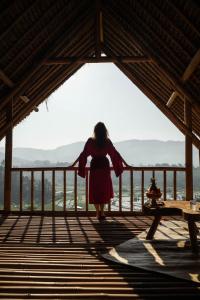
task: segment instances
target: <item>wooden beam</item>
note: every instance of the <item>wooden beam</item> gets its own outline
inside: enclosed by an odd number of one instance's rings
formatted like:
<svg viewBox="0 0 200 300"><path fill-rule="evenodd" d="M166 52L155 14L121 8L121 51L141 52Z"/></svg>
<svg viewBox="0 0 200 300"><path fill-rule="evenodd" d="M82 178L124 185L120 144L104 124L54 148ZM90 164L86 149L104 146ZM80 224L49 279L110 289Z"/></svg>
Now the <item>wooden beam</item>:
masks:
<svg viewBox="0 0 200 300"><path fill-rule="evenodd" d="M179 78L178 78L171 72L166 68L164 58L160 57L156 48L150 47L148 43L148 39L146 38L145 34L147 35L149 30L151 30L152 35L156 36L155 35L155 31L154 33L143 21L143 28L141 27L142 32L138 30L134 30L134 35L129 33L128 34L127 27L122 24L126 21L122 20L125 21L120 23L120 24L124 29L129 36L130 38L129 42L132 43L132 41L134 41L133 45L136 46L140 49L142 49L145 55L151 58L153 63L157 66L164 77L170 81L175 90L184 95L186 99L187 100L191 103L192 103L194 108L200 113L200 104L198 99L195 99L185 87ZM142 22L134 10L131 11L133 18L137 19L139 25ZM112 10L112 14L115 14L115 17L118 18L119 14L113 11ZM128 12L124 8L124 14ZM130 27L130 24L127 25ZM122 7L125 8L125 6Z"/></svg>
<svg viewBox="0 0 200 300"><path fill-rule="evenodd" d="M23 21L24 16L35 6L39 4L37 3L41 1L42 0L35 0L37 1L33 1L33 3L29 2L31 3L26 2L28 3L26 4L30 4L29 6L25 7L24 11L21 12L14 20L15 21L12 21L0 35L0 39L3 40L7 33L8 34L10 30L10 33L12 29L16 27L16 24L19 24L22 19Z"/></svg>
<svg viewBox="0 0 200 300"><path fill-rule="evenodd" d="M101 57L101 16L100 18L101 14L101 0L96 0L96 43L95 54L97 58Z"/></svg>
<svg viewBox="0 0 200 300"><path fill-rule="evenodd" d="M196 53L191 60L189 64L185 70L182 76L181 80L184 82L189 79L196 69L200 63L200 48Z"/></svg>
<svg viewBox="0 0 200 300"><path fill-rule="evenodd" d="M190 135L186 133L185 138L185 156L186 176L186 200L192 200L193 198L193 158L192 139ZM190 132L192 132L192 107L190 103L186 101L185 100L184 110L185 124Z"/></svg>
<svg viewBox="0 0 200 300"><path fill-rule="evenodd" d="M157 20L152 13L152 10L147 10L145 6L143 4L143 7L139 1L135 3L137 4L139 8L143 10L144 14L144 22L149 19L152 24L152 29L154 26L161 29L166 38L172 41L177 52L181 51L182 52L184 53L184 56L189 58L190 56L190 54L184 46L169 32L168 27L162 26L162 23ZM169 49L167 43L163 42L161 46L166 47L166 51L167 50ZM181 63L181 60L178 55L178 57L171 51L175 58L176 57ZM159 37L160 41L162 40Z"/></svg>
<svg viewBox="0 0 200 300"><path fill-rule="evenodd" d="M25 95L20 95L19 97L24 103L28 103L31 102L29 98ZM38 107L34 105L33 109L36 113L37 112L39 111Z"/></svg>
<svg viewBox="0 0 200 300"><path fill-rule="evenodd" d="M137 74L134 74L132 70L130 71L127 65L120 63L116 63L116 66L134 83L148 98L152 100L152 101L168 118L184 135L188 134L191 138L194 145L199 149L200 149L200 141L188 128L170 109L166 106L164 102L159 99L155 93L147 86L145 84L143 80L141 80ZM106 47L104 46L103 51L108 55L112 55L112 51Z"/></svg>
<svg viewBox="0 0 200 300"><path fill-rule="evenodd" d="M15 87L14 86L14 84L12 80L7 76L3 70L0 70L0 78L4 83L6 85L10 87L11 88Z"/></svg>
<svg viewBox="0 0 200 300"><path fill-rule="evenodd" d="M74 65L70 65L70 69L72 69L72 71L69 75L63 74L62 73L57 76L57 84L52 87L51 90L46 91L44 88L41 88L41 94L39 90L38 92L40 96L35 99L34 97L34 102L35 106L39 105L42 101L41 99L45 99L54 91L66 80L70 78L74 73L76 71L73 71L74 67L77 67ZM30 112L31 114L32 108L30 101L29 103L20 110L18 114L14 116L13 121L13 127L24 119L24 116L27 116ZM10 125L11 124L7 122L5 126L0 131L0 140L4 137ZM67 70L68 72L70 71L68 70Z"/></svg>
<svg viewBox="0 0 200 300"><path fill-rule="evenodd" d="M43 63L46 65L61 65L74 63L78 64L91 63L115 63L119 62L124 63L136 63L151 62L151 59L145 56L115 56L109 57L104 56L100 57L64 57L48 59Z"/></svg>
<svg viewBox="0 0 200 300"><path fill-rule="evenodd" d="M61 48L66 41L66 32L63 32L63 35L59 34L54 40L50 47L47 48L45 53L43 53L43 51L41 56L38 55L36 60L32 63L30 68L25 72L24 72L23 76L16 86L4 97L1 99L0 104L0 109L2 109L2 107L5 107L12 97L19 95L21 91L25 85L35 74L48 58ZM83 20L89 16L90 10L91 9L87 9L86 11L85 9L85 14L82 13L80 17L80 10L78 11L74 17L75 22L70 24L67 28L67 32L70 32L71 29L81 22L81 18ZM55 32L57 32L57 29L55 29Z"/></svg>
<svg viewBox="0 0 200 300"><path fill-rule="evenodd" d="M20 48L22 41L28 40L31 33L37 31L38 26L41 22L41 20L46 19L52 9L58 4L55 0L54 3L47 8L44 13L40 15L40 16L20 37L13 45L13 47L10 47L1 58L3 60L2 61L12 53L13 48ZM17 62L23 51L25 54L27 50L30 46L30 43L27 43L23 48L22 50L18 52L12 60L9 60L8 65L7 63L6 68L10 68L10 67L13 63ZM22 67L22 70L24 66L30 58L28 55L21 63L21 64L17 65L17 66L12 74L15 75L17 74ZM37 39L46 32L47 28L44 25L43 27L40 31L31 41L32 44L37 43ZM59 11L54 17L58 19L63 20L66 14L66 12L65 8ZM50 35L55 33L52 30L49 35L44 39L43 38L43 43L46 44L47 40L52 36ZM50 22L46 26L50 26L54 19L53 17ZM58 27L56 27L56 30L58 30Z"/></svg>
<svg viewBox="0 0 200 300"><path fill-rule="evenodd" d="M8 87L13 88L14 86L14 84L12 80L6 75L4 71L0 70L0 77L3 81ZM20 95L19 97L22 101L26 103L30 102L30 100L27 96L23 95ZM38 112L38 109L35 105L34 108L33 108L35 112Z"/></svg>
<svg viewBox="0 0 200 300"><path fill-rule="evenodd" d="M39 95L39 97L34 97L34 105L36 106L40 104L42 102L41 99L45 99L54 91L65 81L71 77L74 73L76 71L81 67L81 65L71 64L68 68L64 73L59 71L58 70L55 76L56 80L56 85L55 83L55 79L52 80L52 77L50 83L54 82L53 83L53 88L49 89L51 90L46 91L44 87L41 88L41 90L36 90ZM27 105L22 108L18 114L14 116L13 123L14 126L20 122L24 119L24 116L27 116L31 111L33 109L31 104L30 101ZM84 56L84 57L94 49L89 47L85 47L87 49L83 48L80 53L79 49L76 54L80 57L80 55ZM3 138L10 125L8 122L1 130L0 128L0 140Z"/></svg>
<svg viewBox="0 0 200 300"><path fill-rule="evenodd" d="M185 14L178 9L175 5L175 1L169 0L165 0L170 7L171 5L172 10L174 10L177 16L182 19L182 21L188 25L188 26L192 28L192 29L199 38L200 38L200 32L198 28L196 28L194 24L187 18Z"/></svg>
<svg viewBox="0 0 200 300"><path fill-rule="evenodd" d="M103 23L103 13L101 9L99 16L100 20L100 41L103 45L104 40L104 36Z"/></svg>
<svg viewBox="0 0 200 300"><path fill-rule="evenodd" d="M166 105L169 107L171 107L174 102L176 98L177 97L181 95L176 91L174 91L171 95Z"/></svg>
<svg viewBox="0 0 200 300"><path fill-rule="evenodd" d="M7 123L11 124L10 125L8 129L6 134L5 147L5 164L4 183L4 210L8 212L11 210L11 178L12 158L12 112L13 101L11 100L8 105L6 111L6 115Z"/></svg>
<svg viewBox="0 0 200 300"><path fill-rule="evenodd" d="M164 10L163 11L161 7L158 2L157 4L156 1L151 1L151 5L153 9L154 11L155 9L155 13L159 14L163 21L163 23L171 25L170 26L172 31L179 33L180 37L186 41L189 45L190 48L191 46L191 49L195 49L195 47L191 40L185 32L183 28L179 26L178 28L175 23L174 21L173 23L173 19L166 14ZM166 1L167 3L167 0Z"/></svg>

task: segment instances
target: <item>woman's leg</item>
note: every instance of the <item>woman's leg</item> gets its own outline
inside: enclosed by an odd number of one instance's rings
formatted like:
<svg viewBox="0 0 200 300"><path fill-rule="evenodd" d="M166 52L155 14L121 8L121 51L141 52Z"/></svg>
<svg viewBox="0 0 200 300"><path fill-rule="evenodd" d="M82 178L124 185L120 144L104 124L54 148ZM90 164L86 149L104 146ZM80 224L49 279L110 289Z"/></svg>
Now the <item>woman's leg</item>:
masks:
<svg viewBox="0 0 200 300"><path fill-rule="evenodd" d="M100 210L101 216L105 216L104 209L105 204L103 203L101 204L100 205Z"/></svg>
<svg viewBox="0 0 200 300"><path fill-rule="evenodd" d="M96 214L97 218L99 217L100 213L100 208L99 204L94 204L96 210Z"/></svg>

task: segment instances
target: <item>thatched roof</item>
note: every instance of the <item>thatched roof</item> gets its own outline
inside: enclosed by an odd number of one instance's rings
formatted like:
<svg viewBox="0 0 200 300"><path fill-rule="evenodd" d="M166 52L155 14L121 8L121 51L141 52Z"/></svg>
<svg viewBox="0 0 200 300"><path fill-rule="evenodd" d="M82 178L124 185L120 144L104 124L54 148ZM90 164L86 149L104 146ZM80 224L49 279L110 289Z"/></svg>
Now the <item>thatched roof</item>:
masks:
<svg viewBox="0 0 200 300"><path fill-rule="evenodd" d="M24 118L85 63L89 61L112 61L134 82L183 133L189 132L184 123L184 101L192 103L193 135L193 143L200 148L200 54L200 2L196 0L140 0L104 0L100 1L88 0L41 0L30 1L24 0L0 0L0 7L0 99L0 139L4 136L10 124L6 118L6 109L11 99L13 99L13 127ZM109 57L100 57L101 51Z"/></svg>

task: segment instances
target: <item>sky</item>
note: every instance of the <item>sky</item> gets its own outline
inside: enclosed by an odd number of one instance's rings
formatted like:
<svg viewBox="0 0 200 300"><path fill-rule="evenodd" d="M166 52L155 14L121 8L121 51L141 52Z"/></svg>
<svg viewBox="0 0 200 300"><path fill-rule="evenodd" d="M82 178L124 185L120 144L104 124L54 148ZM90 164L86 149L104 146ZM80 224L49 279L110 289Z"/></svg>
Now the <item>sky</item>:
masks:
<svg viewBox="0 0 200 300"><path fill-rule="evenodd" d="M113 64L86 64L68 80L47 99L47 103L42 103L39 107L39 112L32 112L30 116L20 123L14 130L14 136L13 147L29 147L43 149L52 149L64 145L79 141L85 141L88 137L92 136L94 125L99 121L104 122L108 129L110 137L113 142L132 139L141 139L178 140L184 140L184 136L130 80Z"/></svg>

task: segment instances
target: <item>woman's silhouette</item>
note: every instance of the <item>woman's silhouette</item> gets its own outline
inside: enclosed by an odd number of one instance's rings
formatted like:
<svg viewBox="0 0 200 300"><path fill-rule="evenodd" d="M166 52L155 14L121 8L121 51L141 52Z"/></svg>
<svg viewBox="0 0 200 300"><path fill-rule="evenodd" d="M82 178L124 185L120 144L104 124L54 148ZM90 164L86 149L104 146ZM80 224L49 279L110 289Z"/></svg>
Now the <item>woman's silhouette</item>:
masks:
<svg viewBox="0 0 200 300"><path fill-rule="evenodd" d="M93 138L89 138L86 143L83 150L78 158L72 166L79 162L78 169L78 173L81 177L85 178L85 168L87 161L87 156L93 156L90 165L89 192L89 203L94 205L97 213L97 217L100 221L105 219L104 209L104 205L110 201L113 196L113 189L109 161L106 156L107 154L110 156L114 169L115 173L117 177L123 172L123 162L127 167L128 165L118 152L113 145L111 141L108 137L108 132L103 122L98 122L94 128L94 134Z"/></svg>

